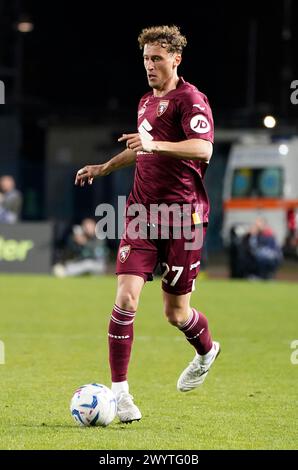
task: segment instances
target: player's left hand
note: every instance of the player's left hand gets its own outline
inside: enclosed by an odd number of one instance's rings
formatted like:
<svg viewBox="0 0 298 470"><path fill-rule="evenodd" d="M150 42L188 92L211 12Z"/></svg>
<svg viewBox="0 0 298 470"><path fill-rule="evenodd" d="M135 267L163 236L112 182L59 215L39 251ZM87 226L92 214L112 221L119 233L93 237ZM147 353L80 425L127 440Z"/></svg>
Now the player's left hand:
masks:
<svg viewBox="0 0 298 470"><path fill-rule="evenodd" d="M117 140L120 142L126 141L126 147L134 151L135 152L141 151L148 152L152 152L153 150L153 141L146 139L138 133L133 133L135 134L122 134L122 136Z"/></svg>
<svg viewBox="0 0 298 470"><path fill-rule="evenodd" d="M126 147L133 151L137 152L142 150L142 145L141 141L140 136L138 133L135 133L131 134L122 134L122 135L118 140L118 142L126 142Z"/></svg>

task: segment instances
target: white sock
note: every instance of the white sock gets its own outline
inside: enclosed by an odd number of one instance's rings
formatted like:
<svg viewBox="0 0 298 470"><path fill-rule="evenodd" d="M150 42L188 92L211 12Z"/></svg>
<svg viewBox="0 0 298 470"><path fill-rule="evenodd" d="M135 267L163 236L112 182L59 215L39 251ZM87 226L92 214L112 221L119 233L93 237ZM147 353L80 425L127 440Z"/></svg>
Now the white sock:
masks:
<svg viewBox="0 0 298 470"><path fill-rule="evenodd" d="M121 393L123 392L128 393L129 391L129 386L127 381L123 381L121 382L112 382L112 384L111 389L113 393L114 393L116 397Z"/></svg>
<svg viewBox="0 0 298 470"><path fill-rule="evenodd" d="M204 363L208 363L213 357L215 352L213 343L212 346L209 352L204 355L200 355L201 358Z"/></svg>

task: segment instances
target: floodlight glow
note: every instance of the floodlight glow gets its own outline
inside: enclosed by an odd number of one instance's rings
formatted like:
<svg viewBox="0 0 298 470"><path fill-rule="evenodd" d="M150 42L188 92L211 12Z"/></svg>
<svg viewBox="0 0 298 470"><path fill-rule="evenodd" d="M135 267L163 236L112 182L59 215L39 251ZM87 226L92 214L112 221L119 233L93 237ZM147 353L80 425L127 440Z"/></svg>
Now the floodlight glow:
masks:
<svg viewBox="0 0 298 470"><path fill-rule="evenodd" d="M266 115L263 121L265 127L268 128L274 128L276 125L276 120L273 116L269 115L267 117Z"/></svg>
<svg viewBox="0 0 298 470"><path fill-rule="evenodd" d="M31 32L34 28L34 24L33 23L29 18L22 15L22 16L16 25L17 30L22 33L27 33Z"/></svg>

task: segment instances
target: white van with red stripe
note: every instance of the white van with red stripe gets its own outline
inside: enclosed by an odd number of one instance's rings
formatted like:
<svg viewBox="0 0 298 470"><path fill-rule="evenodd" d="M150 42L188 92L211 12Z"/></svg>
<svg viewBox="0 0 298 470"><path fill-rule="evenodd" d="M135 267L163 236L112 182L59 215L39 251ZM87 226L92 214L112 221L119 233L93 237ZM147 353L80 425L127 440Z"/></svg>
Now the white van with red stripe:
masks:
<svg viewBox="0 0 298 470"><path fill-rule="evenodd" d="M257 217L264 217L276 236L279 243L283 245L288 231L289 214L293 214L293 210L298 216L298 138L287 141L269 144L237 144L232 147L229 157L225 175L223 196L224 206L223 237L225 244L229 244L231 228L237 226L249 227Z"/></svg>

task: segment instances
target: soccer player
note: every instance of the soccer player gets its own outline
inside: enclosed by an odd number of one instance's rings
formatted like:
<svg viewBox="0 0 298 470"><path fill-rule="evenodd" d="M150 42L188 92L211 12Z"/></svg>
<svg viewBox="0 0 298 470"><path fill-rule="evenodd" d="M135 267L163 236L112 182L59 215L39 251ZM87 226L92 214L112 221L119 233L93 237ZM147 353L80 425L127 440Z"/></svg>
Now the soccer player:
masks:
<svg viewBox="0 0 298 470"><path fill-rule="evenodd" d="M173 203L181 209L177 216L182 221L190 210L190 224L194 240L197 233L204 233L208 224L209 202L203 183L204 175L212 154L213 146L213 122L211 110L206 96L180 76L177 71L182 59L182 52L187 42L177 26L157 26L144 29L137 39L143 52L144 65L151 90L141 98L138 109L138 133L124 134L118 140L126 144L126 149L104 164L87 166L77 172L75 183L84 186L85 182L92 184L94 177L107 175L113 171L136 163L134 184L127 203L127 214L132 204L141 204L149 213L152 206L163 202L157 223L158 235L163 225L163 211ZM126 216L126 229L121 239L117 260L118 288L109 326L109 357L112 380L112 389L117 398L119 420L126 423L141 419L141 413L129 392L127 373L133 339L133 325L141 292L145 282L152 279L152 274L157 264L161 264L163 271L162 281L164 312L169 322L180 330L196 351L195 357L178 379L177 385L178 391L187 392L203 384L210 368L220 351L220 344L212 340L206 317L203 313L190 306L191 293L200 268L201 247L195 242L192 249L186 249L186 242L190 238L184 234L175 238L176 217L168 218L169 235L167 239L151 235L150 229L157 225L147 222L148 236L144 236L136 238L131 236L128 229L131 216Z"/></svg>

